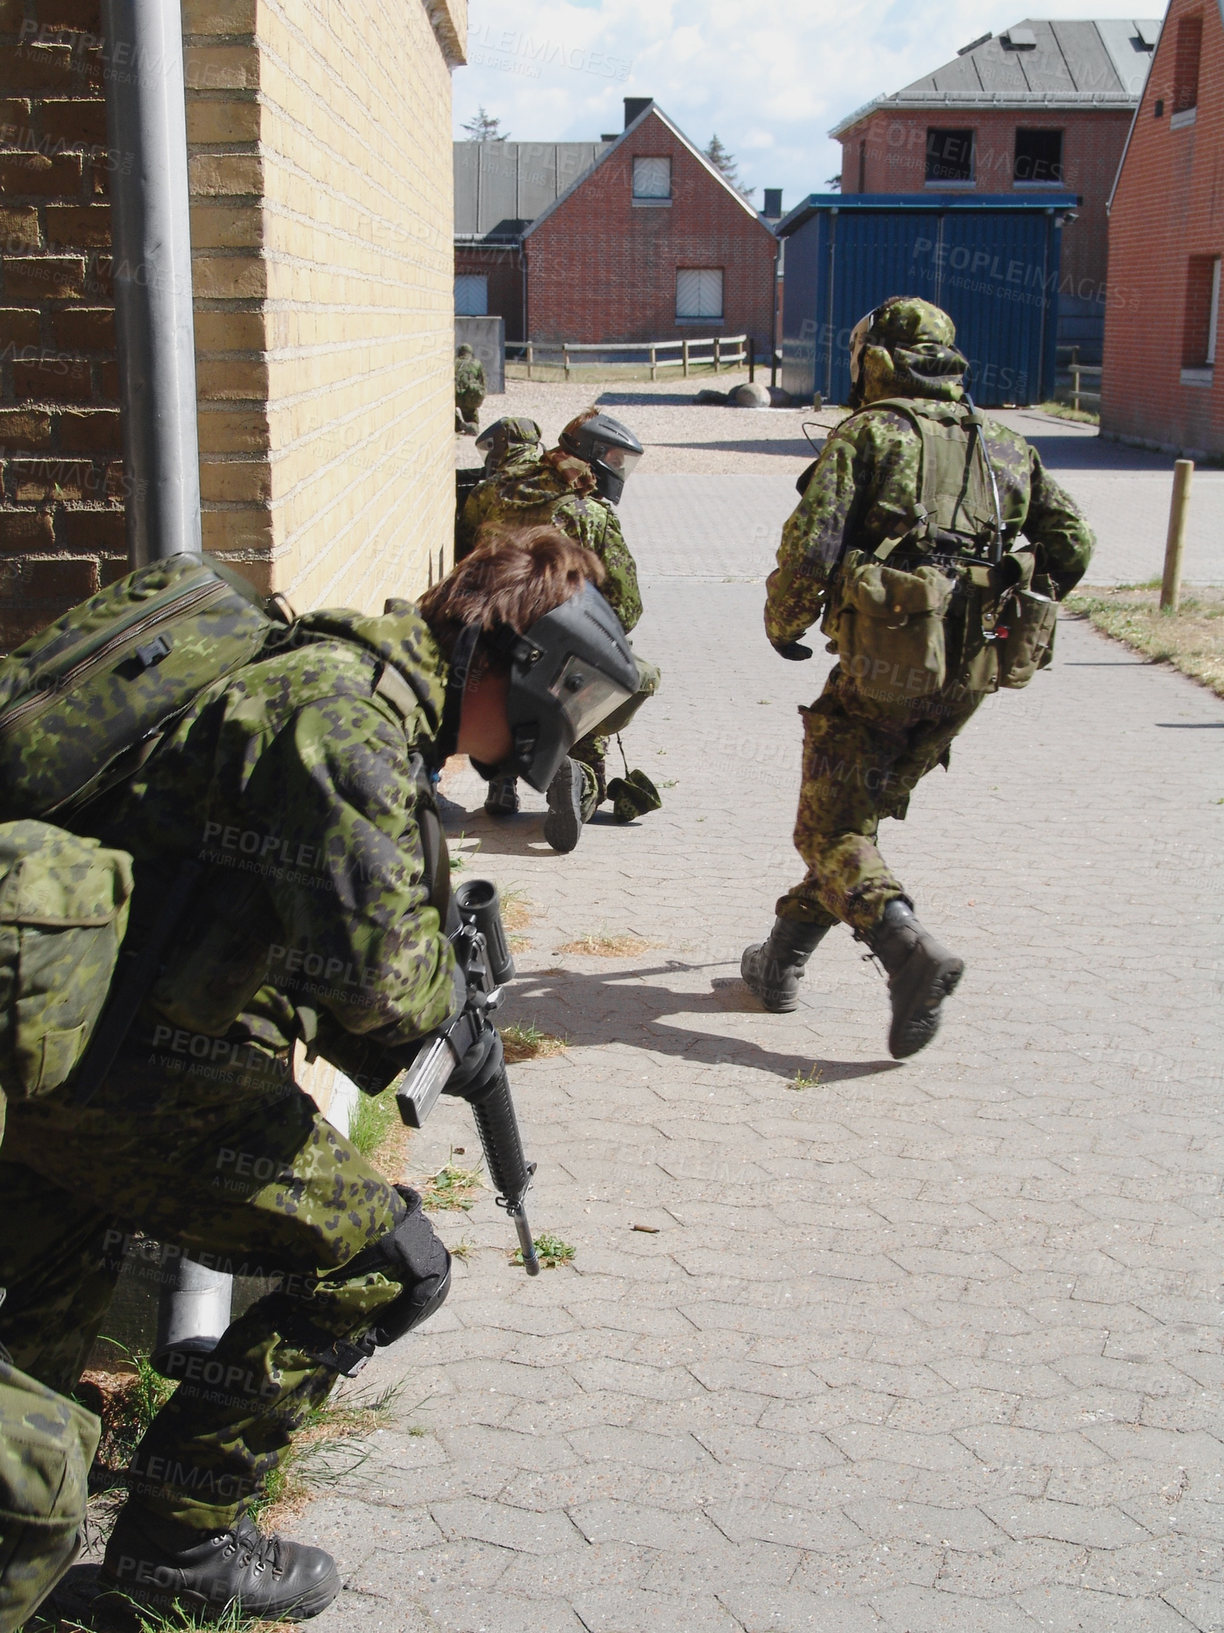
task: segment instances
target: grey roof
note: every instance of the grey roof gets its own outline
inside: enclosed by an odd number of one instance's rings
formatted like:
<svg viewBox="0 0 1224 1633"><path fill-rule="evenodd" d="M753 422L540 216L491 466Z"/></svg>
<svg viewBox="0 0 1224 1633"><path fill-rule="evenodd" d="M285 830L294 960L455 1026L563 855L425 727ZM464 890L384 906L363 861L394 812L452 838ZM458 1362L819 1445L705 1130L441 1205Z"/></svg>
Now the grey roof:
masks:
<svg viewBox="0 0 1224 1633"><path fill-rule="evenodd" d="M603 142L559 142L462 141L454 143L455 237L469 240L516 241L522 230L588 171L610 144Z"/></svg>
<svg viewBox="0 0 1224 1633"><path fill-rule="evenodd" d="M953 60L895 93L880 96L839 123L829 134L837 138L876 109L978 108L990 106L1060 108L1092 106L1130 108L1138 104L1160 29L1160 19L1076 21L1026 19L997 35L990 35L964 49Z"/></svg>

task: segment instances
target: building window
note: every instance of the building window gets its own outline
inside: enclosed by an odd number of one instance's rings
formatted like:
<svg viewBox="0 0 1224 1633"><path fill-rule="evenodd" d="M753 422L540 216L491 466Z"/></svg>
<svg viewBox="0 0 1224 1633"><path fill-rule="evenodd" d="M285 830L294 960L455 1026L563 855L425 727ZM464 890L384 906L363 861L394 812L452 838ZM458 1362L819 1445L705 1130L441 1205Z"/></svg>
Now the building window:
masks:
<svg viewBox="0 0 1224 1633"><path fill-rule="evenodd" d="M664 157L640 157L633 160L633 199L665 200L671 198L671 159Z"/></svg>
<svg viewBox="0 0 1224 1633"><path fill-rule="evenodd" d="M488 275L463 274L455 276L455 315L460 316L488 316Z"/></svg>
<svg viewBox="0 0 1224 1633"><path fill-rule="evenodd" d="M927 132L925 180L929 184L970 183L974 182L974 146L972 129L955 129L928 127Z"/></svg>
<svg viewBox="0 0 1224 1633"><path fill-rule="evenodd" d="M1178 24L1174 68L1172 114L1177 115L1197 107L1202 35L1202 15L1181 17Z"/></svg>
<svg viewBox="0 0 1224 1633"><path fill-rule="evenodd" d="M1221 288L1221 258L1217 256L1192 256L1188 260L1182 357L1183 370L1211 370L1215 363L1219 329L1219 315Z"/></svg>
<svg viewBox="0 0 1224 1633"><path fill-rule="evenodd" d="M1015 135L1013 182L1022 185L1061 185L1063 181L1062 160L1063 132L1055 129L1018 128Z"/></svg>
<svg viewBox="0 0 1224 1633"><path fill-rule="evenodd" d="M723 316L723 269L678 269L676 277L676 321L696 321L721 320Z"/></svg>

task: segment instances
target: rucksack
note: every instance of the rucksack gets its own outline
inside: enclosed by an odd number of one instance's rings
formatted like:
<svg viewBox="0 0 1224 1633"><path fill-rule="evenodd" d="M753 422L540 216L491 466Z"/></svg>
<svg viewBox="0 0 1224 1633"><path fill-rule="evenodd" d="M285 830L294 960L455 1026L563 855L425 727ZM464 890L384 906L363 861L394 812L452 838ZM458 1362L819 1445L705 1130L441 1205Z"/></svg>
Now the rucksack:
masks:
<svg viewBox="0 0 1224 1633"><path fill-rule="evenodd" d="M96 796L130 778L162 736L205 688L257 658L286 627L289 615L275 602L261 600L247 582L210 558L182 554L140 568L71 609L0 662L0 822L33 817L65 820Z"/></svg>
<svg viewBox="0 0 1224 1633"><path fill-rule="evenodd" d="M126 928L133 885L133 862L127 854L36 820L0 823L0 1092L14 1102L49 1092L65 1083L81 1061L107 998Z"/></svg>
<svg viewBox="0 0 1224 1633"><path fill-rule="evenodd" d="M132 888L132 857L36 819L52 817L68 823L87 803L129 779L204 689L259 657L287 633L288 615L275 603L262 601L245 581L211 559L182 554L138 569L67 612L0 662L0 1087L15 1100L51 1091L76 1072L82 1098L104 1075L156 975L157 961L201 871L197 863L186 863L168 889L140 954L125 953L125 972L116 980Z"/></svg>

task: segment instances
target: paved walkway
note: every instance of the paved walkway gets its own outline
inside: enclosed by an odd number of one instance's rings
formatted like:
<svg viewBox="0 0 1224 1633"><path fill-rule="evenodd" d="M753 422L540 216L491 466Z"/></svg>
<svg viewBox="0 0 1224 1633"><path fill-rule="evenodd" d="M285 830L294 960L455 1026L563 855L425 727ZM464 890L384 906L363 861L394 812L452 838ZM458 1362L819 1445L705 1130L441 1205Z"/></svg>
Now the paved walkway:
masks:
<svg viewBox="0 0 1224 1633"><path fill-rule="evenodd" d="M1221 948L1224 704L1190 682L1064 620L1055 668L1025 691L991 699L884 845L927 920L967 957L968 972L935 1045L904 1065L887 1059L885 986L843 930L815 956L797 1013L766 1016L737 981L739 949L769 926L774 897L797 876L789 835L798 780L799 703L815 696L826 662L781 663L760 636L761 583L783 504L783 479L642 474L627 490L626 531L641 555L648 611L637 644L664 664L664 690L631 732L631 758L664 787L665 809L628 829L597 822L570 858L544 847L537 813L497 826L479 813L481 787L469 772L448 784L471 867L525 893L533 909L510 1014L568 1039L566 1053L513 1070L520 1113L539 1170L531 1223L575 1245L575 1263L530 1281L506 1260L512 1231L486 1192L471 1215L439 1215L447 1239L475 1244L438 1319L372 1364L362 1382L406 1381L400 1402L360 1473L314 1503L293 1531L338 1553L347 1591L314 1625L323 1633L1177 1633L1224 1628L1220 1309ZM478 1146L466 1109L444 1101L411 1152L417 1174ZM614 934L638 938L619 958L564 951L569 942ZM1108 502L1125 518L1143 478L1111 476Z"/></svg>

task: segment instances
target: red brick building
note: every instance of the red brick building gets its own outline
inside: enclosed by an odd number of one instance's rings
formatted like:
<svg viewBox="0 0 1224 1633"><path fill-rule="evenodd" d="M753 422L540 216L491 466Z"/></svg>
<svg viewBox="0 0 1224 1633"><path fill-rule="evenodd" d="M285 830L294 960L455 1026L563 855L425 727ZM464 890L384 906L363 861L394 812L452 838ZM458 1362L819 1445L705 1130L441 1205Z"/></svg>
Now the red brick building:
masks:
<svg viewBox="0 0 1224 1633"><path fill-rule="evenodd" d="M1103 337L1108 251L1107 202L1159 32L1159 21L1046 21L1029 19L996 36L987 34L963 48L954 60L903 89L860 108L831 132L843 145L842 191L847 194L945 192L1027 194L1074 192L1080 196L1079 217L1063 234L1059 311L1059 343L1079 346L1082 361L1098 361Z"/></svg>
<svg viewBox="0 0 1224 1633"><path fill-rule="evenodd" d="M457 158L456 230L470 218L482 231L456 236L457 305L485 299L487 312L504 316L508 338L600 343L681 339L687 335L750 334L760 355L768 355L773 343L777 240L771 228L651 100L626 97L626 129L591 146L589 164L529 219L524 219L531 198L571 161L579 144L512 144L457 144L457 148L496 148L502 153ZM498 202L468 198L474 185L483 185ZM477 183L466 174L479 162Z"/></svg>
<svg viewBox="0 0 1224 1633"><path fill-rule="evenodd" d="M1222 336L1221 269L1224 258L1224 0L1171 0L1147 85L1133 125L1110 206L1110 283L1106 320L1101 415L1102 434L1196 457L1224 455L1224 356L1217 361Z"/></svg>

